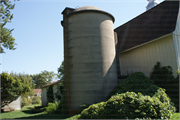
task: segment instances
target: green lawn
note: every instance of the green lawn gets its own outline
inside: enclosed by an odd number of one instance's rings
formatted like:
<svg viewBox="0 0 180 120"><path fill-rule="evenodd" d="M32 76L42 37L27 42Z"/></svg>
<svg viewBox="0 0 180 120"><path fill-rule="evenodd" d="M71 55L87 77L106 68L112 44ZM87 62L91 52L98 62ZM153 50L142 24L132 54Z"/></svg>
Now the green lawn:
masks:
<svg viewBox="0 0 180 120"><path fill-rule="evenodd" d="M38 110L42 107L38 105L35 105L36 107L36 109L32 109L34 108L34 105L32 105L30 106L25 106L20 110L9 112L1 113L0 118L1 119L65 119L71 116L66 116L55 114L43 114L43 112ZM38 106L40 107L37 107Z"/></svg>
<svg viewBox="0 0 180 120"><path fill-rule="evenodd" d="M0 119L71 119L72 116L63 115L55 114L43 114L43 112L41 111L39 111L41 107L42 106L36 105L36 107L35 108L37 109L32 109L34 108L34 105L30 105L32 106L24 106L22 109L22 110L15 111L2 113L1 112ZM171 120L179 120L180 118L180 113L174 113L172 117L171 116ZM75 117L74 117L72 118L77 118Z"/></svg>

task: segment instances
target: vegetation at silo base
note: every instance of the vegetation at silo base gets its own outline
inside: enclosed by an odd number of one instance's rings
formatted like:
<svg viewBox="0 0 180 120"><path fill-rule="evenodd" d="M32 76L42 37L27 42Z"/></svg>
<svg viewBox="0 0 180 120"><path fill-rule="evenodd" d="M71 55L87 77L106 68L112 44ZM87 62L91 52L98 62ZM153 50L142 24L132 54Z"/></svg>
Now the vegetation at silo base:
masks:
<svg viewBox="0 0 180 120"><path fill-rule="evenodd" d="M56 102L55 100L53 103L47 103L49 104L45 107L41 109L46 111L43 112L45 113L60 113L60 110L58 109L60 105L60 101Z"/></svg>
<svg viewBox="0 0 180 120"><path fill-rule="evenodd" d="M158 86L154 85L152 80L151 80L147 77L143 74L145 73L139 72L135 72L137 73L134 73L125 79L120 82L122 83L118 84L110 93L109 92L108 99L113 95L118 94L116 93L120 94L128 91L137 93L140 92L144 95L148 95L152 97L154 94L159 88Z"/></svg>
<svg viewBox="0 0 180 120"><path fill-rule="evenodd" d="M49 102L47 106L44 107L40 110L44 110L44 113L47 114L54 113L59 114L63 115L61 114L66 114L65 109L65 102L64 98L60 98L62 99L57 102L56 101L50 102Z"/></svg>
<svg viewBox="0 0 180 120"><path fill-rule="evenodd" d="M131 75L123 81L118 85L115 88L110 94L111 95L112 95L108 101L95 104L94 104L83 110L79 116L78 115L79 119L133 119L138 118L143 119L141 118L150 119L169 119L175 111L175 108L171 102L170 99L165 92L165 89L159 87L153 84L153 82L146 77L143 73L138 72Z"/></svg>

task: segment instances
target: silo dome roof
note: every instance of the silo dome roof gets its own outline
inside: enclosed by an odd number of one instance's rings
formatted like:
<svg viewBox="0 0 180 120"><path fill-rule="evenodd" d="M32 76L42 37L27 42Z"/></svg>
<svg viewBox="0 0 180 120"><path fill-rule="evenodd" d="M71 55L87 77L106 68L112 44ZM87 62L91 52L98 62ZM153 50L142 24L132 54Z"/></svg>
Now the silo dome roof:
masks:
<svg viewBox="0 0 180 120"><path fill-rule="evenodd" d="M92 6L82 6L84 7L80 7L74 10L75 13L75 11L88 10L97 10L104 11L102 9Z"/></svg>

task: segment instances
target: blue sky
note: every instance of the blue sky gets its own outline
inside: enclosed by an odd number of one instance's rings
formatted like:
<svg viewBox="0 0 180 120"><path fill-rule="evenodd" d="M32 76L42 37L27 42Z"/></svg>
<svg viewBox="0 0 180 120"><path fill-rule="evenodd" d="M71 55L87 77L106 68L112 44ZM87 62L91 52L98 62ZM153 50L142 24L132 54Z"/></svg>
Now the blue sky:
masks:
<svg viewBox="0 0 180 120"><path fill-rule="evenodd" d="M13 36L16 40L17 45L17 49L13 51L11 50L5 50L6 54L0 54L0 72L4 71L9 73L11 72L31 74L35 74L39 73L44 70L57 72L57 69L60 65L63 60L63 54L64 50L63 45L63 28L60 23L64 17L60 14L66 7L75 8L86 6L94 6L102 9L107 12L111 13L115 18L114 28L115 28L127 22L137 16L146 11L146 7L149 1L145 0L23 0L14 2L14 0L11 1L16 4L15 9L11 12L14 14L14 18L12 19L12 23L7 24L6 27L10 28L14 28ZM163 0L158 0L159 2L163 2Z"/></svg>

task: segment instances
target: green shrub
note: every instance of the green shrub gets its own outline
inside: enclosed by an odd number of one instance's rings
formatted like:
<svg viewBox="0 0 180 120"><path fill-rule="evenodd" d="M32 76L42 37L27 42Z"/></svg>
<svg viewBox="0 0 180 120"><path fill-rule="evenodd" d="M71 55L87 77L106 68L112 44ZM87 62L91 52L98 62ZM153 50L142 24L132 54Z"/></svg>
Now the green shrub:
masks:
<svg viewBox="0 0 180 120"><path fill-rule="evenodd" d="M167 66L161 67L160 62L157 62L155 66L153 68L152 72L150 74L150 79L154 81L155 84L161 87L165 87L163 86L167 84L165 83L174 79L174 78L172 70L172 67L171 66Z"/></svg>
<svg viewBox="0 0 180 120"><path fill-rule="evenodd" d="M22 95L21 100L21 107L29 105L33 104L32 103L32 99L27 97L23 97Z"/></svg>
<svg viewBox="0 0 180 120"><path fill-rule="evenodd" d="M47 98L48 102L53 103L54 100L55 102L53 90L53 86L51 84L47 89Z"/></svg>
<svg viewBox="0 0 180 120"><path fill-rule="evenodd" d="M34 96L32 99L32 104L40 104L41 102L41 97L37 96Z"/></svg>
<svg viewBox="0 0 180 120"><path fill-rule="evenodd" d="M55 100L53 103L48 103L48 106L41 109L41 110L45 110L45 113L59 113L58 109L60 105L60 101L56 102Z"/></svg>
<svg viewBox="0 0 180 120"><path fill-rule="evenodd" d="M144 119L142 118L149 119L165 119L170 118L171 115L175 112L175 108L171 102L170 98L169 98L165 92L165 89L159 87L153 84L153 81L147 78L144 74L140 72L136 72L131 75L114 88L114 89L109 95L110 99L108 101L95 104L92 105L82 111L80 115L78 115L79 120L80 119L113 119L111 118L118 119L132 119L139 118Z"/></svg>
<svg viewBox="0 0 180 120"><path fill-rule="evenodd" d="M160 88L155 94L153 97L147 96L145 96L140 93L137 94L133 92L128 92L120 94L115 95L111 97L108 101L95 104L92 105L82 111L80 115L78 115L78 118L81 119L133 119L137 118L154 119L165 119L170 118L170 116L174 113L175 109L170 103L170 101L165 92L164 93L164 89Z"/></svg>
<svg viewBox="0 0 180 120"><path fill-rule="evenodd" d="M112 92L109 93L108 98L109 98L113 95L117 94L117 93L119 94L129 91L137 93L140 92L144 95L146 95L153 96L155 92L159 89L159 87L153 84L153 81L149 79L149 78L144 75L145 74L140 72L136 72L134 73L125 79L121 81L121 83L116 86L112 91Z"/></svg>
<svg viewBox="0 0 180 120"><path fill-rule="evenodd" d="M172 68L169 66L167 66L161 67L160 62L157 62L155 66L153 68L152 72L150 74L150 79L154 81L154 84L167 90L166 91L166 92L169 97L170 97L172 102L174 103L178 113L179 109L179 77L178 75L175 79L173 75ZM179 69L178 71L177 70L179 76Z"/></svg>

